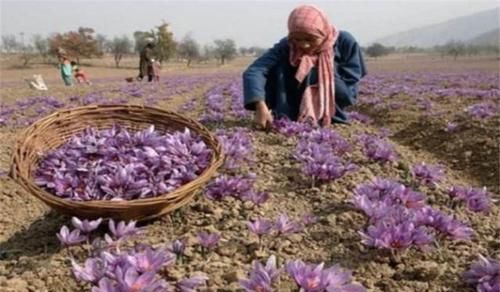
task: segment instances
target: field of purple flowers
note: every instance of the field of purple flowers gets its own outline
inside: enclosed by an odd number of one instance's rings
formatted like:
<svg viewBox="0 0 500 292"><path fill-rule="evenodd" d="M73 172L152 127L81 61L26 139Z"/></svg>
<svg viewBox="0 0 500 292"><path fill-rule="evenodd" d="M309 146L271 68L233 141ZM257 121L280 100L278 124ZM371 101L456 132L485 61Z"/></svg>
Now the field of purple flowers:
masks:
<svg viewBox="0 0 500 292"><path fill-rule="evenodd" d="M2 102L0 106L0 279L0 291L261 291L484 291L500 291L500 260L499 157L498 134L500 87L497 72L485 71L442 73L424 71L407 73L374 71L361 83L359 102L351 111L352 124L318 128L285 120L275 121L271 132L253 131L250 114L242 108L241 76L237 73L170 75L157 84L126 83L117 79L96 80L91 87L55 88L38 96L16 83L2 83ZM6 174L16 132L34 121L60 108L97 103L129 103L150 105L176 111L197 119L209 127L222 142L227 158L219 173L190 204L161 219L143 223L102 220L90 221L62 216L49 209L14 183ZM133 180L135 169L126 168L115 178L107 174L95 179L100 183L99 198L110 196L128 199L156 194L156 190L139 182L134 190L122 190L117 182ZM71 190L73 178L65 175L52 189L57 195L81 199L90 199ZM154 164L157 157L172 147L157 148L153 142L131 156ZM201 147L188 134L164 138L176 145L186 141L188 148ZM75 139L69 146L108 138L109 132L98 133L89 131L86 139ZM133 136L141 141L152 141L153 128ZM176 184L166 184L159 192L167 191ZM62 191L56 187L63 182L68 184ZM48 186L50 182L45 180L39 184Z"/></svg>

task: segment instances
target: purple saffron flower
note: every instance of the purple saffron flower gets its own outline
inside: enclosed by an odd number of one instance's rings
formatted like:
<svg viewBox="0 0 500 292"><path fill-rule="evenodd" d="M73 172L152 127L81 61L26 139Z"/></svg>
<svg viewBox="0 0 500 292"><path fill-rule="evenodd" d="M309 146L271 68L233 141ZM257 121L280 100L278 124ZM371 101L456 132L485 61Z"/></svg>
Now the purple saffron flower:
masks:
<svg viewBox="0 0 500 292"><path fill-rule="evenodd" d="M198 287L206 284L206 282L209 278L205 275L204 274L202 275L198 275L190 277L191 278L184 279L177 283L177 289L181 292L196 292Z"/></svg>
<svg viewBox="0 0 500 292"><path fill-rule="evenodd" d="M182 256L184 253L186 245L185 244L185 240L183 239L176 239L169 245L168 250L178 256Z"/></svg>
<svg viewBox="0 0 500 292"><path fill-rule="evenodd" d="M283 119L277 119L273 121L273 129L281 134L286 136L288 137L307 132L313 130L313 126L308 123L304 123L296 122L290 120L286 118L281 118Z"/></svg>
<svg viewBox="0 0 500 292"><path fill-rule="evenodd" d="M297 260L286 263L286 269L287 273L294 279L296 283L303 291L314 292L325 291L328 284L323 273L324 262L316 266L312 265L307 265L300 260Z"/></svg>
<svg viewBox="0 0 500 292"><path fill-rule="evenodd" d="M327 291L344 292L362 292L366 290L361 285L355 284L348 284L351 280L351 275L350 271L342 271L339 267L335 266L330 268L324 269L324 264L322 263L318 265L308 265L299 260L287 262L286 269L288 273L295 281L302 291L313 292Z"/></svg>
<svg viewBox="0 0 500 292"><path fill-rule="evenodd" d="M250 191L250 192L242 196L241 196L243 200L252 202L254 205L259 206L265 203L269 198L269 194L266 192Z"/></svg>
<svg viewBox="0 0 500 292"><path fill-rule="evenodd" d="M417 211L415 220L416 224L421 225L429 226L446 235L454 240L469 240L473 234L472 228L448 215L447 215L440 211L430 207L425 207Z"/></svg>
<svg viewBox="0 0 500 292"><path fill-rule="evenodd" d="M296 222L291 221L287 215L285 214L280 214L278 218L275 223L274 227L278 232L278 234L288 234L297 232L301 231L303 227L298 223Z"/></svg>
<svg viewBox="0 0 500 292"><path fill-rule="evenodd" d="M92 220L90 221L86 219L84 220L80 220L80 219L76 217L72 217L72 223L74 227L78 229L82 232L85 233L89 233L94 230L97 229L102 221L102 217L96 220Z"/></svg>
<svg viewBox="0 0 500 292"><path fill-rule="evenodd" d="M118 283L119 291L155 291L155 290L163 287L165 281L159 281L155 279L155 272L148 272L140 274L132 267L128 267L124 272L121 267L117 267L115 274L116 279Z"/></svg>
<svg viewBox="0 0 500 292"><path fill-rule="evenodd" d="M81 281L95 284L101 280L105 276L107 269L106 262L98 258L87 258L83 267L78 264L74 259L71 259L72 269L75 278Z"/></svg>
<svg viewBox="0 0 500 292"><path fill-rule="evenodd" d="M358 284L350 283L352 280L352 272L348 270L341 269L338 265L335 265L325 270L322 272L326 273L326 280L328 283L326 290L328 292L362 292L366 291L362 285Z"/></svg>
<svg viewBox="0 0 500 292"><path fill-rule="evenodd" d="M446 127L445 130L446 132L451 133L456 131L458 127L458 124L454 122L448 122Z"/></svg>
<svg viewBox="0 0 500 292"><path fill-rule="evenodd" d="M485 188L478 188L466 187L454 186L447 192L450 196L466 202L468 209L474 212L482 212L487 213L491 208L493 201L490 195Z"/></svg>
<svg viewBox="0 0 500 292"><path fill-rule="evenodd" d="M414 177L415 178L419 181L425 184L430 186L434 186L442 179L444 171L442 167L438 166L430 165L426 165L425 163L421 163L421 164L414 165L412 168L412 173Z"/></svg>
<svg viewBox="0 0 500 292"><path fill-rule="evenodd" d="M254 261L253 268L250 272L248 279L243 279L239 281L240 285L248 292L271 292L273 283L277 280L282 269L277 269L276 264L276 258L273 254L267 261L265 267L258 261Z"/></svg>
<svg viewBox="0 0 500 292"><path fill-rule="evenodd" d="M366 156L371 159L378 162L384 163L397 160L397 156L393 149L393 146L384 140L376 136L364 134L358 137L363 146L363 150Z"/></svg>
<svg viewBox="0 0 500 292"><path fill-rule="evenodd" d="M464 280L469 284L476 286L476 290L480 292L491 292L500 291L500 260L489 258L479 255L479 260L471 265L470 269L463 274Z"/></svg>
<svg viewBox="0 0 500 292"><path fill-rule="evenodd" d="M269 234L272 230L273 225L271 221L267 219L261 218L257 218L253 223L251 222L247 222L247 225L250 231L259 236L259 237L263 235Z"/></svg>
<svg viewBox="0 0 500 292"><path fill-rule="evenodd" d="M117 224L115 224L114 220L110 218L109 223L109 229L113 235L116 239L120 239L126 236L134 235L135 234L139 232L139 230L136 226L136 221L129 221L126 225L125 221L121 221Z"/></svg>
<svg viewBox="0 0 500 292"><path fill-rule="evenodd" d="M159 271L162 267L168 266L174 263L176 258L174 254L165 251L161 249L157 250L147 247L144 251L132 254L128 258L130 264L135 267L137 271L142 273L149 272L155 272Z"/></svg>
<svg viewBox="0 0 500 292"><path fill-rule="evenodd" d="M408 248L413 245L417 246L421 249L425 249L433 242L434 238L426 231L425 227L416 227L414 223L410 222L404 222L400 224L389 224L380 222L368 227L366 233L360 232L363 238L363 243L369 246L380 248L399 250L403 250Z"/></svg>
<svg viewBox="0 0 500 292"><path fill-rule="evenodd" d="M210 249L216 246L218 243L220 239L220 234L215 233L199 232L197 235L198 240L201 246L207 249Z"/></svg>
<svg viewBox="0 0 500 292"><path fill-rule="evenodd" d="M83 242L87 240L87 236L82 235L80 234L80 230L76 229L70 232L67 226L63 226L58 234L56 234L56 235L61 243L61 244L65 246L69 246L76 245Z"/></svg>
<svg viewBox="0 0 500 292"><path fill-rule="evenodd" d="M238 176L231 176L223 175L218 177L213 181L207 185L205 196L213 200L220 200L228 196L232 196L236 198L243 199L249 197L253 191L253 187L256 178L255 174L251 173L245 176L240 175Z"/></svg>

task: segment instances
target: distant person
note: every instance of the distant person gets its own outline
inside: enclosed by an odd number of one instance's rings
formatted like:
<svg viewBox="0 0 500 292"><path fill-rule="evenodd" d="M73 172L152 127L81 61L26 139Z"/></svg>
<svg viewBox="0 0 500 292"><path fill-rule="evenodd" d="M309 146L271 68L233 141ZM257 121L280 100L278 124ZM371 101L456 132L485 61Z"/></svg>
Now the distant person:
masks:
<svg viewBox="0 0 500 292"><path fill-rule="evenodd" d="M77 81L79 83L86 83L87 85L91 85L91 83L89 79L88 80L88 76L85 71L81 69L75 61L71 61L72 70L74 73L74 77Z"/></svg>
<svg viewBox="0 0 500 292"><path fill-rule="evenodd" d="M59 65L61 76L65 85L68 86L73 86L73 80L72 69L71 64L68 58L67 54L65 50L61 48L59 48L57 52L58 59L59 61Z"/></svg>
<svg viewBox="0 0 500 292"><path fill-rule="evenodd" d="M366 70L360 47L352 35L345 31L340 31L330 23L325 13L317 7L310 5L305 5L295 8L288 17L288 36L282 39L264 54L252 63L243 74L244 104L246 109L256 111L255 122L259 127L269 127L273 120L273 116L279 118L286 117L292 120L309 121L325 126L333 122L342 123L347 123L348 119L344 108L357 102L358 84L362 77L366 75Z"/></svg>
<svg viewBox="0 0 500 292"><path fill-rule="evenodd" d="M144 77L148 76L148 82L152 81L154 76L153 65L154 60L153 55L154 54L153 50L155 46L153 42L154 41L148 41L144 48L143 49L140 53L139 76L138 74L137 80L142 81Z"/></svg>
<svg viewBox="0 0 500 292"><path fill-rule="evenodd" d="M153 59L152 65L153 73L153 81L158 82L159 82L161 69L161 63L158 61Z"/></svg>

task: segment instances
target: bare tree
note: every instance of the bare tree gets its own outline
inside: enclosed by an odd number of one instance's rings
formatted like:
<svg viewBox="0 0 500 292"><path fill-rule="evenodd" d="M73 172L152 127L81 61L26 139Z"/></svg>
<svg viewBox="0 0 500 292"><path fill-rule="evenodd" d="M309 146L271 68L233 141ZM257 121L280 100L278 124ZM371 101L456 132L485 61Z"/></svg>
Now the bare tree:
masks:
<svg viewBox="0 0 500 292"><path fill-rule="evenodd" d="M38 53L45 63L47 63L48 58L49 54L49 42L47 38L43 38L41 35L37 34L33 36L33 43L34 47Z"/></svg>
<svg viewBox="0 0 500 292"><path fill-rule="evenodd" d="M119 68L120 63L123 57L124 56L132 53L133 45L131 40L126 36L121 36L123 37L116 37L111 41L107 42L107 47L109 50L113 55L116 67Z"/></svg>
<svg viewBox="0 0 500 292"><path fill-rule="evenodd" d="M177 50L177 54L181 57L187 60L187 66L189 67L191 64L193 60L200 58L200 47L198 43L192 38L190 34L187 34L179 44L178 43Z"/></svg>
<svg viewBox="0 0 500 292"><path fill-rule="evenodd" d="M10 53L17 51L21 47L21 43L17 41L15 35L10 34L8 35L2 35L2 47L5 52Z"/></svg>

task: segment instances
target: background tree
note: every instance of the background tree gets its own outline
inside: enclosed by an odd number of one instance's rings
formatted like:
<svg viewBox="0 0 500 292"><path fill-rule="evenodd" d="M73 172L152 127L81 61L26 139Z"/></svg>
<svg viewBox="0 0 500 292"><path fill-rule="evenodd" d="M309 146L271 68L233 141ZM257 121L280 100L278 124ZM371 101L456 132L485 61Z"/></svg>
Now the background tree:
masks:
<svg viewBox="0 0 500 292"><path fill-rule="evenodd" d="M173 33L169 29L169 24L164 22L162 25L158 26L156 32L154 32L154 37L156 45L154 51L155 49L155 54L159 61L159 62L163 62L168 60L175 54L176 50L176 43L174 39Z"/></svg>
<svg viewBox="0 0 500 292"><path fill-rule="evenodd" d="M139 54L146 44L148 39L154 39L154 32L152 31L137 31L133 33L135 44L134 51Z"/></svg>
<svg viewBox="0 0 500 292"><path fill-rule="evenodd" d="M23 68L24 67L28 67L29 63L30 62L36 58L36 55L34 47L31 45L22 45L20 49L20 53L19 57L22 63Z"/></svg>
<svg viewBox="0 0 500 292"><path fill-rule="evenodd" d="M48 39L43 37L39 34L37 34L33 36L33 45L36 51L41 58L42 58L43 62L48 63L49 49L49 41Z"/></svg>
<svg viewBox="0 0 500 292"><path fill-rule="evenodd" d="M68 32L63 34L57 34L52 37L49 42L50 52L51 54L56 55L58 48L62 48L65 49L69 56L75 58L78 64L81 58L90 58L93 56L100 56L101 52L98 51L97 42L93 35L94 31L92 28L88 28L80 27L77 32L73 31Z"/></svg>
<svg viewBox="0 0 500 292"><path fill-rule="evenodd" d="M192 61L200 58L200 47L198 43L194 40L190 34L187 34L177 46L177 55L187 60L187 64L188 68L190 66Z"/></svg>
<svg viewBox="0 0 500 292"><path fill-rule="evenodd" d="M10 34L8 35L2 35L2 47L3 51L7 53L11 53L17 51L21 47L21 43L17 41L15 35Z"/></svg>
<svg viewBox="0 0 500 292"><path fill-rule="evenodd" d="M200 53L200 56L199 61L205 63L209 62L209 61L215 57L215 50L213 46L209 44L205 44L203 47L203 48Z"/></svg>
<svg viewBox="0 0 500 292"><path fill-rule="evenodd" d="M446 55L453 56L454 60L455 60L459 57L457 56L465 55L466 51L466 47L464 43L452 40L452 41L447 42L444 46L444 50L446 53Z"/></svg>
<svg viewBox="0 0 500 292"><path fill-rule="evenodd" d="M107 53L108 46L107 45L109 42L106 36L102 34L97 34L95 38L96 39L96 43L97 49L101 54Z"/></svg>
<svg viewBox="0 0 500 292"><path fill-rule="evenodd" d="M125 35L121 37L116 37L112 40L107 42L107 48L109 52L113 55L115 63L116 68L119 68L122 58L127 55L132 53L133 48L133 44L131 40L126 36Z"/></svg>
<svg viewBox="0 0 500 292"><path fill-rule="evenodd" d="M375 43L370 46L366 48L366 54L371 57L377 58L381 56L387 55L389 52L388 48L379 43Z"/></svg>
<svg viewBox="0 0 500 292"><path fill-rule="evenodd" d="M222 65L224 65L226 61L231 60L237 55L237 51L235 42L231 39L218 39L214 41L215 45L214 54L215 52L215 57L219 60Z"/></svg>

